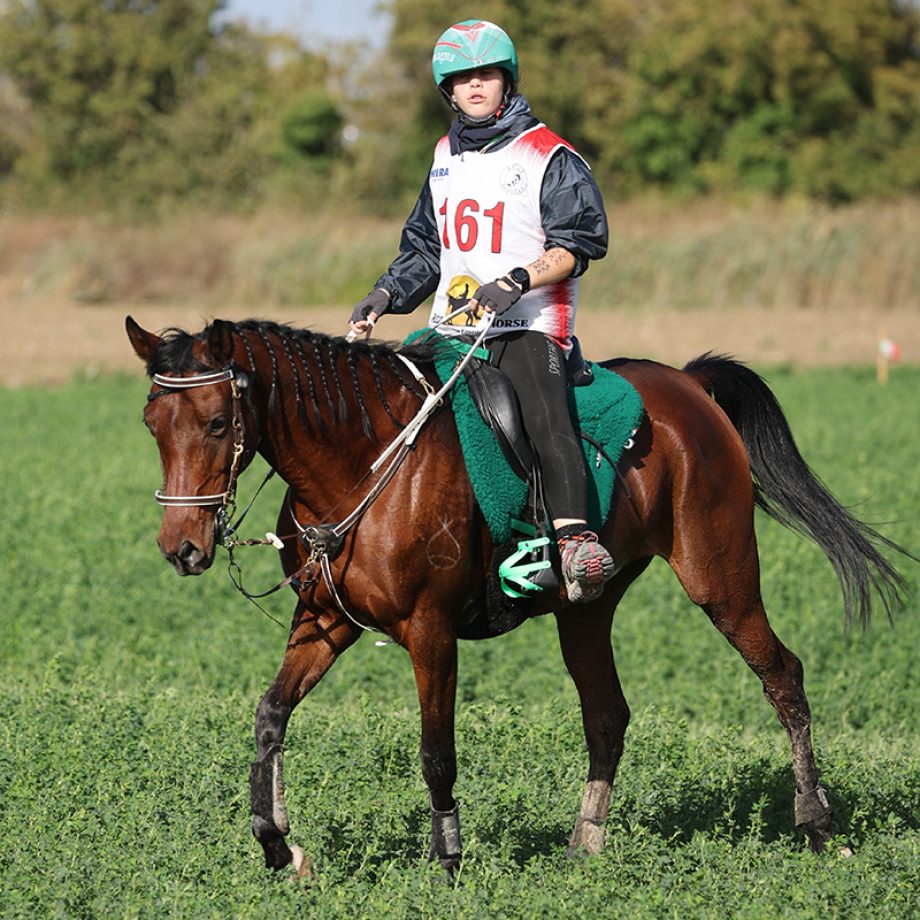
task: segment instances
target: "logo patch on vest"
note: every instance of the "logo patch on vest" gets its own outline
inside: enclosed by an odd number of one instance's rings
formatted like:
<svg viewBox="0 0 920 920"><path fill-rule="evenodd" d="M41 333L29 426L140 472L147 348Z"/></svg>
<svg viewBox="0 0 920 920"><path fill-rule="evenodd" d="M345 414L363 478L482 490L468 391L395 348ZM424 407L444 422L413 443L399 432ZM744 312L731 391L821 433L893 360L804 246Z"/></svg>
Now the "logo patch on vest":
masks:
<svg viewBox="0 0 920 920"><path fill-rule="evenodd" d="M480 287L480 283L470 275L458 275L453 277L447 290L448 310L453 312L467 306L473 294ZM449 324L454 326L475 327L478 317L468 312L457 316L450 320Z"/></svg>
<svg viewBox="0 0 920 920"><path fill-rule="evenodd" d="M505 168L500 175L499 180L501 188L506 194L513 195L519 195L524 193L527 189L527 177L523 167L519 164L512 164Z"/></svg>

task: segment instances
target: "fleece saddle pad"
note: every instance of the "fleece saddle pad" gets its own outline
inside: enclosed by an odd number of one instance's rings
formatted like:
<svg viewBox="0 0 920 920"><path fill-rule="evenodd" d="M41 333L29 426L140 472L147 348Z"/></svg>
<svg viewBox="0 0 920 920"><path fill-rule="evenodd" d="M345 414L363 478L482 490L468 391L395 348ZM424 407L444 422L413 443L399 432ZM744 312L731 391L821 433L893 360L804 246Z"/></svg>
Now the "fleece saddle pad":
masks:
<svg viewBox="0 0 920 920"><path fill-rule="evenodd" d="M588 475L588 523L596 530L602 526L610 509L616 476L612 463L617 463L627 442L642 421L643 407L640 395L624 378L591 362L595 380L588 386L568 387L569 407L575 431L591 439L581 438ZM527 501L527 484L513 472L495 436L476 408L465 379L461 374L449 393L468 474L478 503L488 524L493 541L499 544L509 541L514 533L511 521L521 518ZM436 359L435 366L442 383L450 377L459 360L457 353L445 348L443 355ZM408 339L413 342L423 333L418 331Z"/></svg>

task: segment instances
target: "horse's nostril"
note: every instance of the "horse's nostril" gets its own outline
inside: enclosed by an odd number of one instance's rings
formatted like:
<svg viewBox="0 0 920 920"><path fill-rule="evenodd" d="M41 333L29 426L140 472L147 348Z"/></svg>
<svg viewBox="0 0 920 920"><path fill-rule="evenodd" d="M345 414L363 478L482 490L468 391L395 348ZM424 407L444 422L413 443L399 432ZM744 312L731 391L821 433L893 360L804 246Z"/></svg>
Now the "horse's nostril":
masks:
<svg viewBox="0 0 920 920"><path fill-rule="evenodd" d="M189 563L201 555L200 550L194 544L187 540L181 544L177 553L178 558L185 563Z"/></svg>
<svg viewBox="0 0 920 920"><path fill-rule="evenodd" d="M202 573L210 567L212 559L208 558L206 551L190 540L184 540L175 551L171 552L165 549L159 539L157 542L166 561L171 564L179 575L197 575Z"/></svg>

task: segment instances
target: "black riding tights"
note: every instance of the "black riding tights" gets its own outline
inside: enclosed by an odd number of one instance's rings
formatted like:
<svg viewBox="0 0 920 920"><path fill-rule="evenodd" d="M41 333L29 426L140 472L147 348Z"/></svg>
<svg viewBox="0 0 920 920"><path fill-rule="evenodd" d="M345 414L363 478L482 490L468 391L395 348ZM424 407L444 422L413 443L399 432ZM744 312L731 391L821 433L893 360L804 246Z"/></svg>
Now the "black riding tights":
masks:
<svg viewBox="0 0 920 920"><path fill-rule="evenodd" d="M583 453L569 416L563 351L557 343L544 334L536 332L515 332L488 339L485 345L493 355L492 363L509 377L518 396L525 428L535 448L543 475L546 500L551 519L569 518L584 521L587 517L586 473Z"/></svg>

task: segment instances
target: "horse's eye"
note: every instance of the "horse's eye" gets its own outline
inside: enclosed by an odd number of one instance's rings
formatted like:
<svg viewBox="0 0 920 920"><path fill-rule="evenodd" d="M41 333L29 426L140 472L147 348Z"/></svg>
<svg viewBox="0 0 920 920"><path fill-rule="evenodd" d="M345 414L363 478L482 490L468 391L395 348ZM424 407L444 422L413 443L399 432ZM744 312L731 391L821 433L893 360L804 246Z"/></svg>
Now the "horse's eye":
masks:
<svg viewBox="0 0 920 920"><path fill-rule="evenodd" d="M209 434L213 435L217 435L221 433L226 429L227 425L226 417L220 416L211 420L206 426Z"/></svg>

